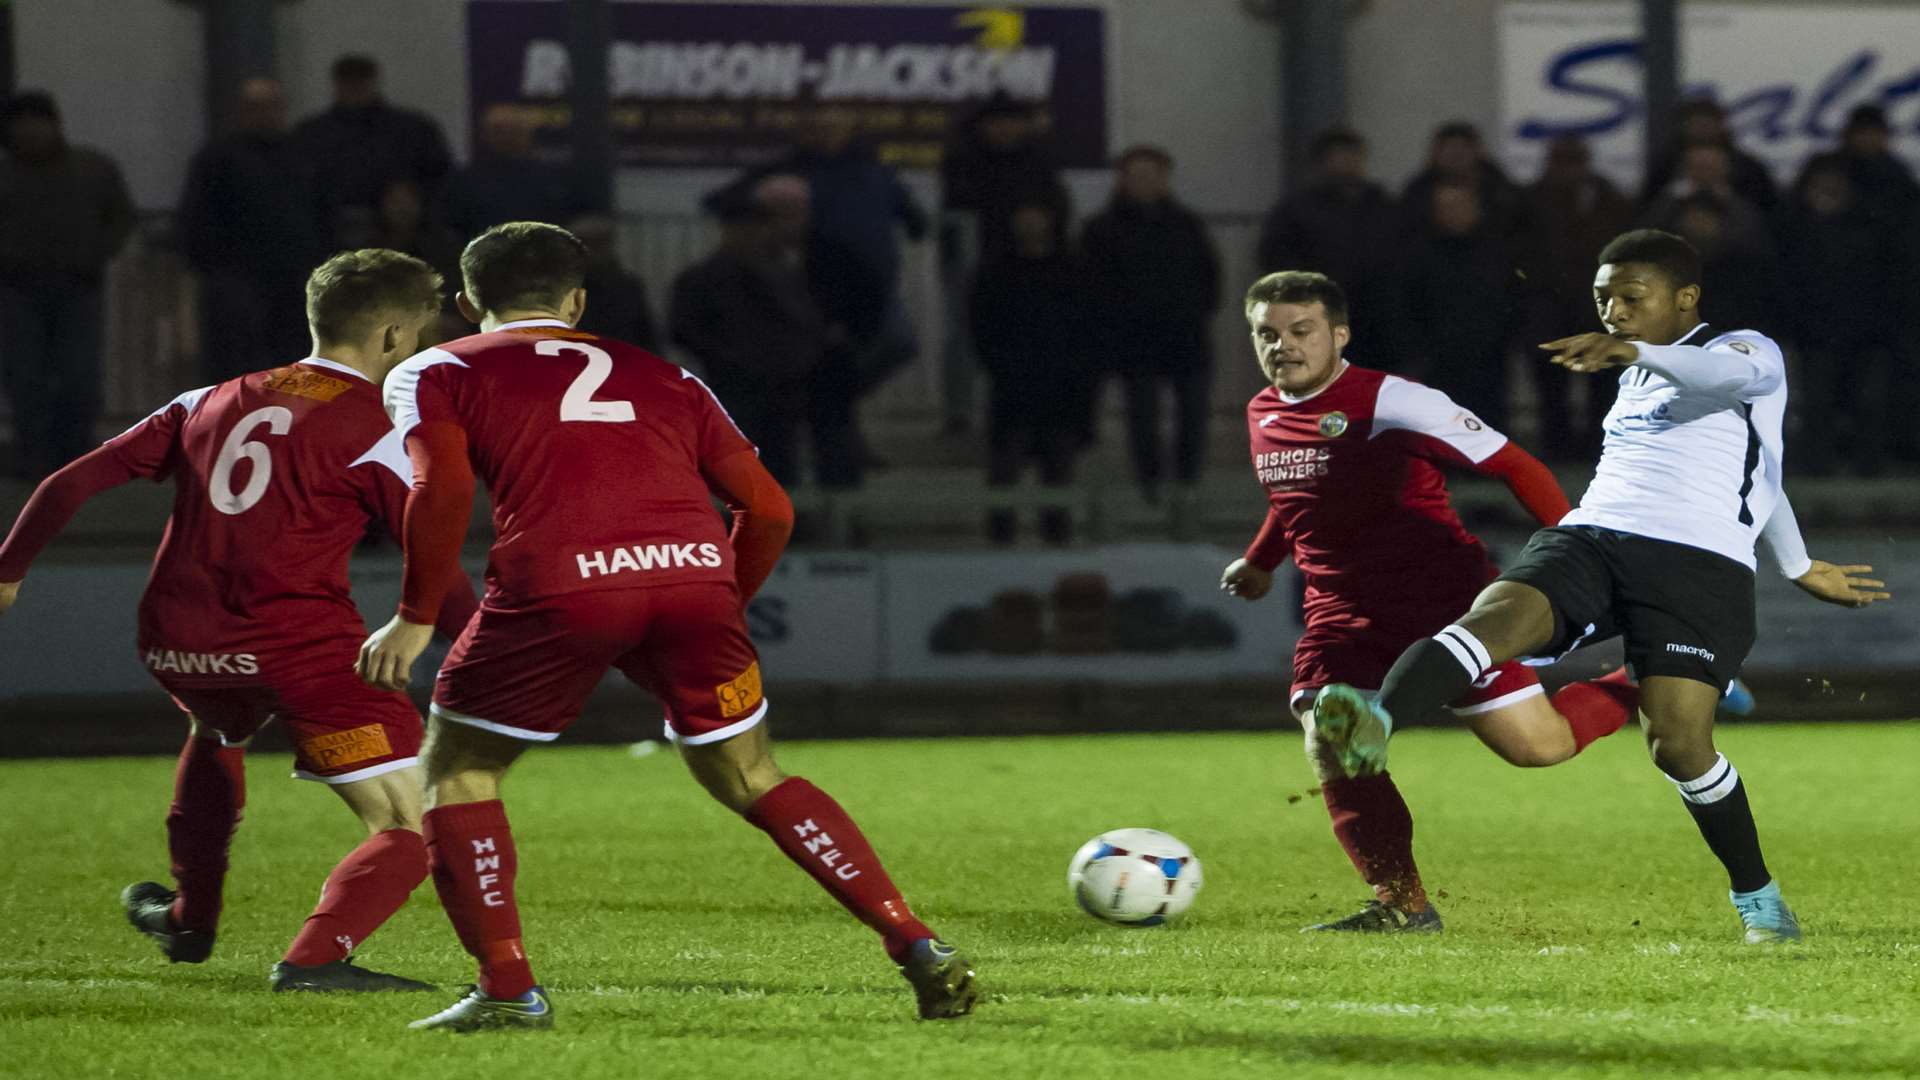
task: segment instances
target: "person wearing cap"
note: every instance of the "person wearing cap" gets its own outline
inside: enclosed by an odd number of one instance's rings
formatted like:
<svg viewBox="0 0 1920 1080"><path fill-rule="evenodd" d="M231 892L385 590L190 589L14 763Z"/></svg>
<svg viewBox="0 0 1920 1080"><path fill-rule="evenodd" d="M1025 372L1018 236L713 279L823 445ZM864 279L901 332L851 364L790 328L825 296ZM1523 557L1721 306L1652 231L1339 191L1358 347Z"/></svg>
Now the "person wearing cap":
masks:
<svg viewBox="0 0 1920 1080"><path fill-rule="evenodd" d="M13 415L13 474L29 480L44 476L91 448L100 405L104 275L108 263L122 247L135 226L135 211L117 164L101 152L67 143L54 99L42 91L25 91L8 98L3 109L5 159L0 161L0 337L0 362Z"/></svg>

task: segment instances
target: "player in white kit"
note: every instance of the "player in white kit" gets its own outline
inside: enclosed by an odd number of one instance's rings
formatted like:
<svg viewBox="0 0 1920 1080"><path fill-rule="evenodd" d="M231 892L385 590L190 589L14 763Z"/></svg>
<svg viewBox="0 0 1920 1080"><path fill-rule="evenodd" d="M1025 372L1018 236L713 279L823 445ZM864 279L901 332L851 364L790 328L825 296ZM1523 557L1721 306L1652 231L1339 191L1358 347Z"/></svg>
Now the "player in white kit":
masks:
<svg viewBox="0 0 1920 1080"><path fill-rule="evenodd" d="M1513 567L1482 591L1461 620L1401 653L1374 701L1344 685L1323 688L1314 704L1318 731L1351 768L1383 766L1394 715L1419 716L1459 695L1488 671L1515 657L1553 655L1618 635L1641 686L1640 719L1654 762L1676 786L1707 843L1729 872L1731 895L1750 944L1797 940L1801 933L1763 859L1744 784L1711 738L1715 708L1754 640L1755 544L1764 544L1783 573L1819 600L1856 608L1887 597L1867 566L1837 566L1808 558L1781 484L1782 426L1787 396L1785 368L1779 345L1758 331L1718 331L1700 319L1700 259L1685 239L1653 229L1621 234L1602 251L1593 291L1605 333L1581 334L1545 344L1553 362L1580 373L1620 369L1618 397L1606 418L1604 449L1594 480L1577 507L1556 526L1537 532Z"/></svg>

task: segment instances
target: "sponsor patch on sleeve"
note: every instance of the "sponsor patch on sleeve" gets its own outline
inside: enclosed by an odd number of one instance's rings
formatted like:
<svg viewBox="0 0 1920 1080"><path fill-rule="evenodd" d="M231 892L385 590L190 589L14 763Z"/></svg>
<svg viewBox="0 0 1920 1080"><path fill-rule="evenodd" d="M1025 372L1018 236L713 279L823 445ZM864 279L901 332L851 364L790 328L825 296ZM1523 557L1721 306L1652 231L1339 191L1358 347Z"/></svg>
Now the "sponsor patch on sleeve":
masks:
<svg viewBox="0 0 1920 1080"><path fill-rule="evenodd" d="M732 718L749 713L761 703L763 696L761 672L756 661L737 677L715 688L716 696L723 718Z"/></svg>
<svg viewBox="0 0 1920 1080"><path fill-rule="evenodd" d="M370 724L352 729L332 732L301 741L299 747L302 756L311 768L316 771L337 769L391 755L393 751L383 727L378 724Z"/></svg>

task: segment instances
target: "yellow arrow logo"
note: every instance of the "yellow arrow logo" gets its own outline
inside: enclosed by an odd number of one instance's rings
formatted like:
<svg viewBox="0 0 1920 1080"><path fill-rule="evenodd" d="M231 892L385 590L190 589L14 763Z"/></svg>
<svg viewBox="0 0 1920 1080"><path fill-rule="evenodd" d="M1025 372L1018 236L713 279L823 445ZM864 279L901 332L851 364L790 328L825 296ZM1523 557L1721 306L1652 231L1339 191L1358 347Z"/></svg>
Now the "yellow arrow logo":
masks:
<svg viewBox="0 0 1920 1080"><path fill-rule="evenodd" d="M957 16L956 25L963 28L978 28L980 32L976 43L983 48L996 49L1011 49L1020 46L1024 40L1024 13L1018 9L1000 7L996 8L978 8Z"/></svg>

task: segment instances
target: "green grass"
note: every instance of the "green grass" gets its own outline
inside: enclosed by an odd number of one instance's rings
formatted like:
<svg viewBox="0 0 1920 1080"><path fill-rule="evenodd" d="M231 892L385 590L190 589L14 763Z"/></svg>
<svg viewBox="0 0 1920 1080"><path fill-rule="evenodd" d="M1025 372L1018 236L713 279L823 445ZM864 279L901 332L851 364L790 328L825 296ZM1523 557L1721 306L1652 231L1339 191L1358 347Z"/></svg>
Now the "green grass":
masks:
<svg viewBox="0 0 1920 1080"><path fill-rule="evenodd" d="M1380 1077L1920 1074L1920 932L1915 929L1918 724L1729 728L1721 743L1748 778L1770 856L1810 934L1801 950L1742 948L1722 877L1675 796L1631 737L1608 740L1566 767L1529 772L1506 767L1459 732L1411 731L1395 741L1396 774L1417 814L1421 860L1450 927L1441 938L1370 940L1299 935L1300 924L1350 909L1364 896L1311 795L1296 740L1276 735L1140 736L794 744L782 763L837 795L864 826L919 912L972 955L990 995L973 1018L938 1025L913 1021L909 995L873 940L755 831L706 801L672 757L593 748L535 751L510 781L529 950L561 1013L554 1034L457 1038L402 1029L451 996L272 997L264 977L357 828L324 789L287 779L285 759L256 759L217 954L205 966L168 966L123 924L114 896L125 881L166 875L161 824L172 768L159 758L0 763L6 869L0 880L0 1075L30 1077L756 1077ZM1207 886L1186 922L1151 931L1102 927L1074 910L1064 887L1065 861L1084 838L1123 824L1162 827L1191 842L1206 864ZM428 887L362 952L367 965L458 986L470 970Z"/></svg>

